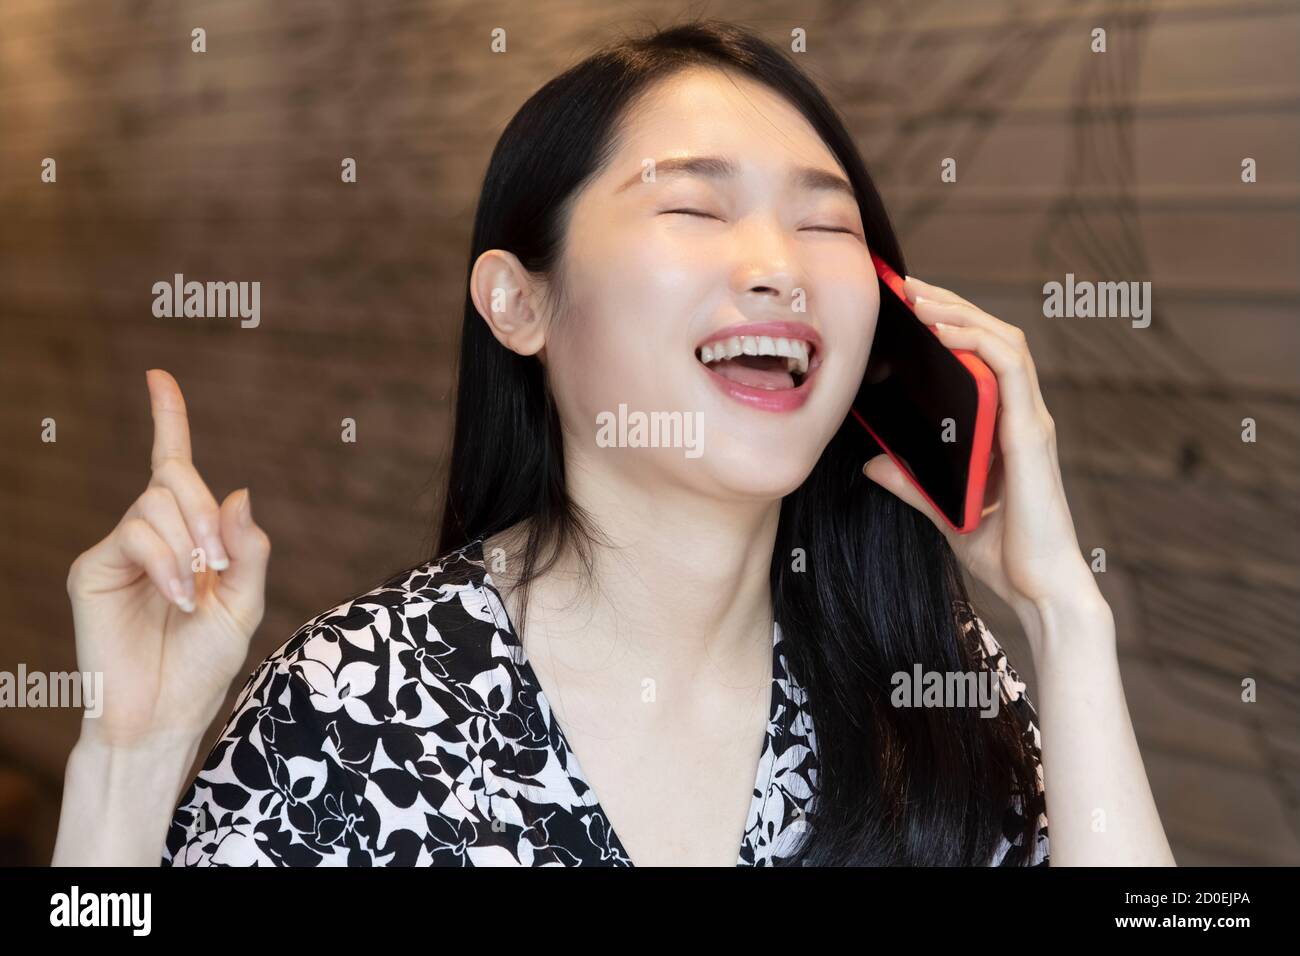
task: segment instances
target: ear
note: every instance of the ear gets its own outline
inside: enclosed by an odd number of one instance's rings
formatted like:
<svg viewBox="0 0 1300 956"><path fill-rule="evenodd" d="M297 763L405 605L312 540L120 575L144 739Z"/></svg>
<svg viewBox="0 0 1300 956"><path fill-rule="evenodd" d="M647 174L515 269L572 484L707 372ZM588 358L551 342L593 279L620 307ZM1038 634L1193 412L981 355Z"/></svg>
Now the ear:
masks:
<svg viewBox="0 0 1300 956"><path fill-rule="evenodd" d="M521 355L534 355L544 347L546 336L545 317L537 306L541 299L540 283L512 253L497 248L482 253L476 261L470 277L470 291L473 303L495 337L503 346Z"/></svg>

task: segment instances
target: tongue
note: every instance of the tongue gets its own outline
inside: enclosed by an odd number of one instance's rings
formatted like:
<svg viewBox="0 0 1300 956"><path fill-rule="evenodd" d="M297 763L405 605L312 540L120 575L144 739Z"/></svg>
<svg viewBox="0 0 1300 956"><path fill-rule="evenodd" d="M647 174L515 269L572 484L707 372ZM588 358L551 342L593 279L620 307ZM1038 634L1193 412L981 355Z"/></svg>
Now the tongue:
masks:
<svg viewBox="0 0 1300 956"><path fill-rule="evenodd" d="M709 364L709 368L723 377L738 384L756 388L773 389L789 389L794 387L793 377L787 369L787 361L784 357L774 356L740 356Z"/></svg>

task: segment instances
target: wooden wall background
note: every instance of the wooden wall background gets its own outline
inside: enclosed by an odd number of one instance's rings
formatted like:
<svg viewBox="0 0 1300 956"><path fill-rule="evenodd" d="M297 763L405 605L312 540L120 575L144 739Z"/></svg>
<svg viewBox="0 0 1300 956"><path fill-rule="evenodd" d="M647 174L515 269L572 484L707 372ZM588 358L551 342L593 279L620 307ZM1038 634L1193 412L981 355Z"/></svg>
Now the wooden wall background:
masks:
<svg viewBox="0 0 1300 956"><path fill-rule="evenodd" d="M641 3L321 2L314 0L7 0L0 8L0 533L0 670L75 668L64 576L73 557L107 532L147 480L151 428L143 370L167 367L187 391L197 464L219 497L245 483L274 543L267 612L249 666L310 617L426 553L437 471L446 451L450 377L477 188L497 134L530 92L603 39L649 15L662 24L686 8ZM805 63L847 118L883 191L915 272L1026 328L1060 434L1062 462L1082 546L1107 550L1102 586L1117 613L1126 691L1166 827L1182 864L1300 864L1300 603L1298 403L1300 9L1293 0L774 2L694 4L689 11L744 21L781 43L797 25L809 31ZM79 721L71 711L0 711L0 857L9 862L48 862L65 759ZM1148 330L1123 321L1042 318L1041 284L1071 272L1081 279L1152 281L1157 311ZM262 324L153 318L151 284L179 272L196 279L262 281ZM985 615L1033 686L1031 663L1013 619L990 598ZM959 159L958 184L937 182L943 156ZM357 157L359 183L339 183L341 157ZM1109 53L1089 53L1089 30L1108 29ZM506 28L510 52L490 54L489 32ZM43 157L58 159L58 184L39 182ZM1239 182L1244 156L1258 160L1259 183ZM358 420L357 444L338 440L343 416ZM208 53L190 53L192 27L207 29ZM1240 442L1241 419L1257 419L1259 443ZM1240 702L1242 677L1258 680L1258 703ZM57 419L58 443L40 442L40 421Z"/></svg>

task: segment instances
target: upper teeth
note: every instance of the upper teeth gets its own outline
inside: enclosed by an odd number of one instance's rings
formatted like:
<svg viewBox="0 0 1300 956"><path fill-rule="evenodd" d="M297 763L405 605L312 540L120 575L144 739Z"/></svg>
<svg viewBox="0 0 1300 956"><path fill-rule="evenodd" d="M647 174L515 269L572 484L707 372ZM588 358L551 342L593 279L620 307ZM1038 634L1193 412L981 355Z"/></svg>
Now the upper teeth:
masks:
<svg viewBox="0 0 1300 956"><path fill-rule="evenodd" d="M767 336L734 336L704 345L700 350L699 359L706 364L742 355L766 355L786 357L788 371L803 374L808 371L810 348L808 343L802 340Z"/></svg>

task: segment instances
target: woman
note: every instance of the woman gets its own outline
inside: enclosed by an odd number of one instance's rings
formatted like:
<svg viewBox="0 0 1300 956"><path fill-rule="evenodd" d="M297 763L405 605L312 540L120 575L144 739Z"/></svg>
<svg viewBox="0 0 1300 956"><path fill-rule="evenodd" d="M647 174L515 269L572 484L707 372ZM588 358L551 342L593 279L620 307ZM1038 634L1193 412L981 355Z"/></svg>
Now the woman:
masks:
<svg viewBox="0 0 1300 956"><path fill-rule="evenodd" d="M1053 429L1022 333L945 289L909 277L908 294L948 347L974 350L997 374L1003 404L988 513L974 534L952 535L884 455L861 465L861 435L845 418L866 366L880 300L870 249L902 272L902 256L879 196L839 118L814 85L774 47L736 27L707 20L612 44L537 91L505 129L488 167L472 239L454 443L438 556L310 620L255 670L200 774L174 800L261 617L269 541L253 521L246 489L217 504L192 466L183 399L170 375L149 374L156 430L152 482L114 531L75 561L69 577L81 669L105 671L107 707L84 731L70 759L55 863L458 865L471 864L1173 864L1127 715L1117 664L1113 617L1080 553L1061 482ZM1040 679L1044 732L1013 668L969 604L960 564L1008 603L1024 625ZM971 706L894 707L893 675L923 670L995 676L1004 705L990 719ZM631 440L612 448L598 423L624 411L675 411L703 424L695 451ZM192 548L204 548L211 569L189 572Z"/></svg>

